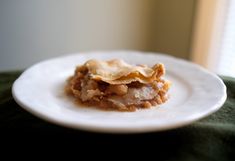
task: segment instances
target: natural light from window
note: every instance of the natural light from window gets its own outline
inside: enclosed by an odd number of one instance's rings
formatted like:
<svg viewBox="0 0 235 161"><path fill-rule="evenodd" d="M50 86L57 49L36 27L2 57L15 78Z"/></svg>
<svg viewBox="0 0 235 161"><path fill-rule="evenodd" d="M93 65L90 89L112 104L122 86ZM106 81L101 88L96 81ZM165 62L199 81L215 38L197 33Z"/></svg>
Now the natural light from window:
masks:
<svg viewBox="0 0 235 161"><path fill-rule="evenodd" d="M220 57L218 61L218 73L222 75L226 75L235 77L235 2L234 0L230 0L229 3L227 12L225 16L226 19L225 20L224 32L222 36L221 46L219 52L220 53Z"/></svg>

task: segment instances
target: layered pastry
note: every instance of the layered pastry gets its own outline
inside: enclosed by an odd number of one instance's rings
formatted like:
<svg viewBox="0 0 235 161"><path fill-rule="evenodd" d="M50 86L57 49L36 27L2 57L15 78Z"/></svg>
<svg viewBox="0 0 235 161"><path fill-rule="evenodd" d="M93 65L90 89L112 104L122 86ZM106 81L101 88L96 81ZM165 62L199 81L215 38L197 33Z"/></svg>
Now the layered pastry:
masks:
<svg viewBox="0 0 235 161"><path fill-rule="evenodd" d="M137 109L145 108L149 108L152 106L160 105L168 100L168 96L167 92L170 86L170 82L162 78L165 73L164 65L160 63L156 64L152 67L149 67L145 65L131 65L119 59L115 59L107 61L104 61L92 59L84 63L83 65L77 66L73 76L72 76L67 80L67 84L65 89L66 93L72 96L79 102L87 106L95 106L99 108L108 110L129 111L134 111Z"/></svg>

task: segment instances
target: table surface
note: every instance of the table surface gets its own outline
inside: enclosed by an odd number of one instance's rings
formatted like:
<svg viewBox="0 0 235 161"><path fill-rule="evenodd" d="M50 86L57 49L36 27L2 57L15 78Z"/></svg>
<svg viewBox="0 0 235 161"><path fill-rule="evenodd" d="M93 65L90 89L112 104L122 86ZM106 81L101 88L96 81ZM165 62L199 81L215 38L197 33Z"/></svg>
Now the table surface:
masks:
<svg viewBox="0 0 235 161"><path fill-rule="evenodd" d="M235 156L235 78L225 77L221 77L226 85L228 97L222 108L217 112L209 116L190 125L177 129L160 132L156 132L141 134L112 134L94 133L83 131L70 129L49 123L36 117L22 109L13 99L11 93L11 87L14 81L21 73L21 71L14 71L10 72L4 72L0 73L0 127L1 131L0 136L4 136L0 141L7 140L7 142L22 144L28 143L41 144L46 141L55 144L62 143L78 145L100 145L110 147L110 145L119 146L123 146L125 150L135 145L141 148L148 147L154 147L157 157L166 160L216 160L220 161L225 160L232 160Z"/></svg>

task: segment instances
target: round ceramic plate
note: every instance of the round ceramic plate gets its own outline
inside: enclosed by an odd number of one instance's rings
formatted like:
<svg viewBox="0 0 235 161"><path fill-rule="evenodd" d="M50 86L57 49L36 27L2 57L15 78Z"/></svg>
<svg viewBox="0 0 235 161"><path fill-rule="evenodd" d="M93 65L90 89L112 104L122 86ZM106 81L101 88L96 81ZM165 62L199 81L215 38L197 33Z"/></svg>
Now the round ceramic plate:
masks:
<svg viewBox="0 0 235 161"><path fill-rule="evenodd" d="M131 133L155 131L159 131L183 126L202 118L218 110L223 104L226 98L226 87L220 78L195 64L179 59L161 54L125 51L118 51L114 52L96 52L75 54L43 61L27 69L14 83L12 90L15 101L26 110L39 117L46 120L63 126L92 131L118 133ZM169 91L170 99L164 104L148 109L142 109L134 112L103 111L96 108L88 108L80 107L71 100L64 92L64 88L67 78L72 75L77 65L82 64L90 58L96 59L107 60L114 58L122 59L131 64L146 64L151 66L159 62L164 63L166 70L165 78L172 82L172 86Z"/></svg>

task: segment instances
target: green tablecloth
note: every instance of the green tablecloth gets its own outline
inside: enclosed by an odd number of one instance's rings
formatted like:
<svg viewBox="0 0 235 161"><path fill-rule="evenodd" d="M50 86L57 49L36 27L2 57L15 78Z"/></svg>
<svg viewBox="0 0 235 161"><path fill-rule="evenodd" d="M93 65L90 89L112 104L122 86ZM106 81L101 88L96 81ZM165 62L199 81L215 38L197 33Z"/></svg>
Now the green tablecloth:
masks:
<svg viewBox="0 0 235 161"><path fill-rule="evenodd" d="M26 139L29 142L40 143L39 139L57 143L59 142L70 143L77 145L86 144L113 145L120 145L127 149L132 145L136 145L141 150L151 146L153 147L157 157L166 160L218 160L218 161L235 159L235 78L222 77L227 87L228 98L222 108L217 112L204 119L196 122L191 125L182 128L161 132L141 134L122 135L106 134L93 133L82 131L69 129L52 124L35 117L18 106L11 96L11 86L15 79L19 76L21 72L6 72L4 73L0 73L0 135L4 135L6 137L0 140L1 142L5 140L24 144Z"/></svg>

